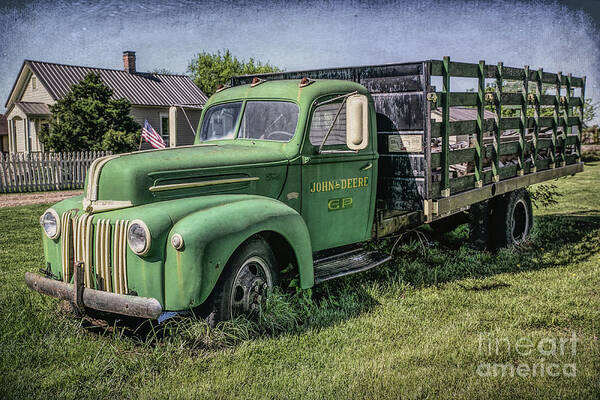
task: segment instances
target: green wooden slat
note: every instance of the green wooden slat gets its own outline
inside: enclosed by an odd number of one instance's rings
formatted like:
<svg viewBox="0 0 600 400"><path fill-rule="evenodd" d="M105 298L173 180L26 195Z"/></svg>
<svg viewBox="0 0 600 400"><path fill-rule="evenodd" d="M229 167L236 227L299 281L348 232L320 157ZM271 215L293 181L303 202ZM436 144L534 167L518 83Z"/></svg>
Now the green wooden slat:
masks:
<svg viewBox="0 0 600 400"><path fill-rule="evenodd" d="M571 84L570 82L571 87L583 87L585 84L585 82L584 78L574 77L571 76Z"/></svg>
<svg viewBox="0 0 600 400"><path fill-rule="evenodd" d="M469 107L473 107L477 106L477 93L463 92L451 92L450 95L450 107L465 106ZM443 92L437 92L436 94L438 99L440 99L438 103L436 103L436 107L443 107L442 100L443 96Z"/></svg>
<svg viewBox="0 0 600 400"><path fill-rule="evenodd" d="M578 135L570 135L564 140L563 144L567 146L570 145L577 144L579 143L579 139Z"/></svg>
<svg viewBox="0 0 600 400"><path fill-rule="evenodd" d="M541 108L540 103L542 92L542 81L543 69L539 68L536 74L536 93L534 105L534 117L535 123L533 139L531 152L531 156L533 160L533 173L536 169L536 163L538 156L538 139L540 131L540 116Z"/></svg>
<svg viewBox="0 0 600 400"><path fill-rule="evenodd" d="M475 148L469 148L465 149L454 150L450 151L448 156L450 165L464 163L474 161L476 153ZM441 153L437 152L431 154L431 168L437 168L441 166Z"/></svg>
<svg viewBox="0 0 600 400"><path fill-rule="evenodd" d="M558 135L558 129L560 122L560 106L561 76L561 72L558 72L556 82L555 81L556 89L555 99L553 113L552 137L552 141L551 160L552 160L551 167L556 167L558 159L557 149L558 141L557 143Z"/></svg>
<svg viewBox="0 0 600 400"><path fill-rule="evenodd" d="M541 160L537 160L535 164L537 172L538 171L545 170L545 169L549 169L551 162L551 160L549 159L543 159Z"/></svg>
<svg viewBox="0 0 600 400"><path fill-rule="evenodd" d="M541 138L539 139L538 140L537 149L539 149L552 148L552 139L546 138Z"/></svg>
<svg viewBox="0 0 600 400"><path fill-rule="evenodd" d="M494 152L494 156L492 166L493 176L492 180L496 182L500 180L499 172L500 164L500 151L501 135L503 127L502 123L503 87L503 63L499 62L496 69L495 109L495 129Z"/></svg>
<svg viewBox="0 0 600 400"><path fill-rule="evenodd" d="M579 107L583 105L585 103L582 101L583 97L571 97L570 101L572 102L570 104L575 107ZM582 88L582 93L584 93L584 91Z"/></svg>
<svg viewBox="0 0 600 400"><path fill-rule="evenodd" d="M451 179L450 185L451 195L465 190L472 189L475 185L476 179L475 175L467 175Z"/></svg>
<svg viewBox="0 0 600 400"><path fill-rule="evenodd" d="M485 94L485 61L480 60L478 66L478 82L477 105L477 130L475 148L475 187L481 187L483 183L482 181L483 159L483 138L484 134L485 106L484 98Z"/></svg>
<svg viewBox="0 0 600 400"><path fill-rule="evenodd" d="M570 154L565 156L566 165L577 163L579 159L579 156L576 154Z"/></svg>
<svg viewBox="0 0 600 400"><path fill-rule="evenodd" d="M526 136L528 124L527 112L528 104L528 92L529 70L529 66L525 66L524 71L525 71L524 76L522 83L522 95L520 113L520 124L519 128L520 132L520 143L521 147L519 157L519 162L521 173L524 173L525 159L525 154Z"/></svg>
<svg viewBox="0 0 600 400"><path fill-rule="evenodd" d="M443 61L443 78L442 109L443 107L442 116L442 156L441 160L442 166L442 176L441 193L443 197L447 197L450 195L449 174L449 133L450 111L450 75L449 73L450 57L446 56Z"/></svg>
<svg viewBox="0 0 600 400"><path fill-rule="evenodd" d="M509 165L511 166L507 166L500 169L500 178L503 179L511 178L517 176L519 168L518 165Z"/></svg>
<svg viewBox="0 0 600 400"><path fill-rule="evenodd" d="M450 76L457 77L478 78L478 65L476 64L457 62L449 62L449 70Z"/></svg>
<svg viewBox="0 0 600 400"><path fill-rule="evenodd" d="M537 96L539 96L539 101L540 105L549 106L554 106L556 99L557 98L553 95L549 95L541 94Z"/></svg>
<svg viewBox="0 0 600 400"><path fill-rule="evenodd" d="M433 76L441 76L443 73L443 62L438 60L432 60L431 63L430 74Z"/></svg>
<svg viewBox="0 0 600 400"><path fill-rule="evenodd" d="M566 96L567 102L566 106L567 114L566 120L567 118L567 135L571 134L572 132L571 124L568 123L572 120L571 119L573 110L571 104L571 98L572 80L572 76L570 72L567 76L567 91Z"/></svg>
<svg viewBox="0 0 600 400"><path fill-rule="evenodd" d="M580 98L579 110L580 114L579 113L578 134L577 153L580 159L582 155L581 148L582 141L583 125L584 107L585 99L585 95L586 75L582 79L581 97Z"/></svg>
<svg viewBox="0 0 600 400"><path fill-rule="evenodd" d="M556 84L557 80L557 74L553 73L543 72L542 77L542 82L548 84Z"/></svg>
<svg viewBox="0 0 600 400"><path fill-rule="evenodd" d="M523 79L525 74L523 69L519 68L509 67L504 67L503 70L503 76L505 80L521 80Z"/></svg>
<svg viewBox="0 0 600 400"><path fill-rule="evenodd" d="M553 117L544 117L540 116L539 119L539 127L542 128L552 128L554 123L554 121Z"/></svg>
<svg viewBox="0 0 600 400"><path fill-rule="evenodd" d="M464 121L451 121L448 128L449 136L461 135L476 134L477 132L477 124L476 120L466 120ZM433 138L442 137L442 122L431 122L431 137ZM495 121L491 119L484 120L484 132L491 132L495 131Z"/></svg>
<svg viewBox="0 0 600 400"><path fill-rule="evenodd" d="M509 142L501 143L500 146L500 154L501 156L514 154L515 155L519 154L520 144L517 140L513 142Z"/></svg>
<svg viewBox="0 0 600 400"><path fill-rule="evenodd" d="M510 93L502 93L501 98L502 104L505 105L512 105L516 106L517 105L521 105L521 100L522 94L520 93L512 93L508 92Z"/></svg>

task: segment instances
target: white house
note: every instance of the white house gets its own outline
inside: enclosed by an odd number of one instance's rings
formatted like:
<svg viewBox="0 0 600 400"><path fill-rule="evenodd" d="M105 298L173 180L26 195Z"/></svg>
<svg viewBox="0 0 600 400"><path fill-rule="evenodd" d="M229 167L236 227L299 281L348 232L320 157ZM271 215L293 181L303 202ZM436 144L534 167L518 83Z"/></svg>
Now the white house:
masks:
<svg viewBox="0 0 600 400"><path fill-rule="evenodd" d="M123 54L123 70L66 65L25 59L5 105L8 124L8 151L13 152L27 152L44 151L38 137L38 133L43 124L47 123L51 114L48 106L54 103L68 93L73 85L80 82L88 73L96 73L112 91L114 99L125 98L132 103L130 114L142 127L146 119L171 147L192 144L202 108L208 98L193 82L189 76L136 72L135 52L126 50ZM150 148L146 143L145 148Z"/></svg>

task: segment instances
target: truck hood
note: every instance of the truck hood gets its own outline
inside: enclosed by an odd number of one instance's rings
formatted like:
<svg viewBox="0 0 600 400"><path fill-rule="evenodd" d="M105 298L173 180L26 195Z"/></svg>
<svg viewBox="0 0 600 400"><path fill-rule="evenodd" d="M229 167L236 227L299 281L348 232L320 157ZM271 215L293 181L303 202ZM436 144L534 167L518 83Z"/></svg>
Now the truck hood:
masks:
<svg viewBox="0 0 600 400"><path fill-rule="evenodd" d="M107 156L94 161L88 172L83 206L89 212L96 212L139 205L164 200L209 194L230 193L258 194L274 198L278 197L286 177L288 160L285 154L276 146L271 147L232 143L230 144L202 144L184 147Z"/></svg>

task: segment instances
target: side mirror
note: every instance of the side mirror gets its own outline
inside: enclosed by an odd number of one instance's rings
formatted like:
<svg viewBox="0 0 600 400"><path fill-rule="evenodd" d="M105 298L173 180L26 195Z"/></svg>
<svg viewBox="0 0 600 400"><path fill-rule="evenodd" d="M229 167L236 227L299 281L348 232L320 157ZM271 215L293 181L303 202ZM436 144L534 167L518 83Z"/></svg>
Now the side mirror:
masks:
<svg viewBox="0 0 600 400"><path fill-rule="evenodd" d="M367 147L369 135L368 104L368 100L367 96L360 94L354 94L356 95L349 96L346 101L346 144L349 149L358 151Z"/></svg>

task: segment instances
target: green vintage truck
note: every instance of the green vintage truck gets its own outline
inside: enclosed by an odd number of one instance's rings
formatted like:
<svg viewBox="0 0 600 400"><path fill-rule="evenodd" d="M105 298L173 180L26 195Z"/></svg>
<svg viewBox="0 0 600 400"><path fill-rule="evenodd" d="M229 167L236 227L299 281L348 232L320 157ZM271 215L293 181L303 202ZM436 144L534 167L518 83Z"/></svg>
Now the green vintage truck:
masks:
<svg viewBox="0 0 600 400"><path fill-rule="evenodd" d="M95 310L156 320L167 312L198 310L212 321L256 313L271 288L284 279L297 279L301 288L374 267L391 259L363 244L425 224L442 230L468 220L475 243L492 248L515 245L528 237L532 224L531 202L526 186L583 171L580 154L585 78L524 68L453 62L447 57L442 60L233 77L230 86L220 88L205 105L194 146L113 155L95 160L89 169L83 195L59 202L40 216L46 264L39 274L27 273L25 279L30 289L71 302L78 311ZM469 92L451 92L450 85L455 78L471 79L476 89Z"/></svg>

